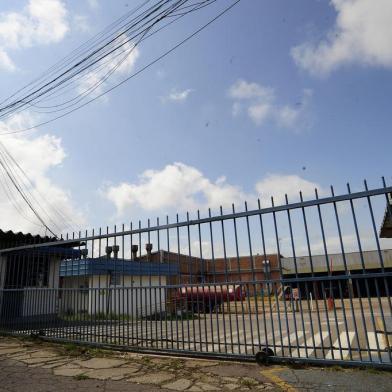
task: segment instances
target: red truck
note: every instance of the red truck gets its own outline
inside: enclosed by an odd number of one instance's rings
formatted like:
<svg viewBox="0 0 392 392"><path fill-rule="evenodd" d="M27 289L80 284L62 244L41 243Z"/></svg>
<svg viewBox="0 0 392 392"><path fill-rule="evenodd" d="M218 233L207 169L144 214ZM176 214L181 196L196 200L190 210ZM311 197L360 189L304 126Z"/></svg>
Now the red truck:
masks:
<svg viewBox="0 0 392 392"><path fill-rule="evenodd" d="M225 302L230 301L237 301L245 298L245 289L240 285L230 285L226 284L218 285L207 285L200 286L185 286L178 289L176 297L176 301L178 309L183 309L188 311L192 311L196 313L206 313L211 312Z"/></svg>

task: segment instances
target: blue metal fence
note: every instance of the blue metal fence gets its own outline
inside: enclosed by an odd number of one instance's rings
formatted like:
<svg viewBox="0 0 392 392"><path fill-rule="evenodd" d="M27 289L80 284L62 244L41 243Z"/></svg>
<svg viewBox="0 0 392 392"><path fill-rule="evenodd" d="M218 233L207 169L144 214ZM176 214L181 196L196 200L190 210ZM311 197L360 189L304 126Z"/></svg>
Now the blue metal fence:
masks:
<svg viewBox="0 0 392 392"><path fill-rule="evenodd" d="M131 350L254 360L288 361L329 364L345 364L391 368L392 314L391 298L392 282L392 245L392 208L390 202L391 187L383 179L382 187L369 190L365 181L363 190L353 193L348 185L345 194L336 195L332 187L329 194L315 190L314 197L307 201L300 192L296 201L290 203L287 194L279 204L272 198L268 207L264 199L258 200L252 209L246 202L242 211L237 211L234 204L226 214L221 207L215 215L209 210L205 218L198 210L193 218L188 212L185 219L148 221L144 228L141 222L118 228L73 234L56 241L21 241L19 245L0 249L0 330L4 333L23 335L40 335L47 339L111 346Z"/></svg>

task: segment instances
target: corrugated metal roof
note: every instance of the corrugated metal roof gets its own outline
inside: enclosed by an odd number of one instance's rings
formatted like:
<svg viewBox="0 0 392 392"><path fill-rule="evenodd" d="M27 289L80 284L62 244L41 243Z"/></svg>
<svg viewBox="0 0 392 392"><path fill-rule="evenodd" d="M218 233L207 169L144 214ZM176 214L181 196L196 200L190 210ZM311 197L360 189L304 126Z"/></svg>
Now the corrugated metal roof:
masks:
<svg viewBox="0 0 392 392"><path fill-rule="evenodd" d="M388 202L385 211L380 231L380 238L392 238L392 224L390 214L390 208L392 211L392 201L391 194L388 194ZM389 207L388 205L389 202Z"/></svg>
<svg viewBox="0 0 392 392"><path fill-rule="evenodd" d="M0 249L10 248L13 247L26 245L57 241L57 239L53 237L43 236L37 235L33 235L30 233L25 233L19 232L15 233L11 230L7 231L0 230Z"/></svg>
<svg viewBox="0 0 392 392"><path fill-rule="evenodd" d="M53 243L57 243L55 244L46 246L47 250L48 254L50 249L61 248L71 248L83 246L86 244L80 241L76 240L72 242L63 243L58 239L54 237L35 235L30 233L14 232L10 230L8 231L4 231L0 229L0 250L4 249L21 247L24 246L41 244L46 243L48 244ZM37 249L42 249L45 247L34 247ZM33 251L28 249L27 249L24 251ZM15 251L9 250L13 253ZM56 251L58 254L58 249Z"/></svg>

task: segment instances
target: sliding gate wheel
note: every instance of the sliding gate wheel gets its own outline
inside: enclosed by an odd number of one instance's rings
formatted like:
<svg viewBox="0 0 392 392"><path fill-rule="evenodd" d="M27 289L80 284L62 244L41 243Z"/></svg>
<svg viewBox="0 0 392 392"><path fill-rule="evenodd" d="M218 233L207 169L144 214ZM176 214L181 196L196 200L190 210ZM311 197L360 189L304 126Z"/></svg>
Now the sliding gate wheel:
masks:
<svg viewBox="0 0 392 392"><path fill-rule="evenodd" d="M260 365L265 365L269 363L269 358L276 355L275 354L274 352L271 348L265 347L263 347L256 355L256 362Z"/></svg>

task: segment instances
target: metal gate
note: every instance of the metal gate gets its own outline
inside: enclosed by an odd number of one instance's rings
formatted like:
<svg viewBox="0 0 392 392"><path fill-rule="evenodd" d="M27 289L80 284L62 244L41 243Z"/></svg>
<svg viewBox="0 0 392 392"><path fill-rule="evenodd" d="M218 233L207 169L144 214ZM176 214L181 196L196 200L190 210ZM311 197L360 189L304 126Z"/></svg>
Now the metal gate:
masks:
<svg viewBox="0 0 392 392"><path fill-rule="evenodd" d="M199 211L171 221L169 217L118 227L81 232L57 240L19 243L17 247L2 246L0 253L0 328L2 332L23 335L35 334L49 339L119 347L130 350L253 360L257 354L272 361L291 361L391 367L392 311L391 303L392 261L392 226L391 187L387 187L383 178L383 187L371 189L364 183L365 190L351 192L349 185L344 195L335 195L334 189L317 191L312 195L299 193L296 202L286 195L282 198L258 201L253 205L247 204L238 212L233 204L229 211L219 208L215 215L210 209L205 217Z"/></svg>

